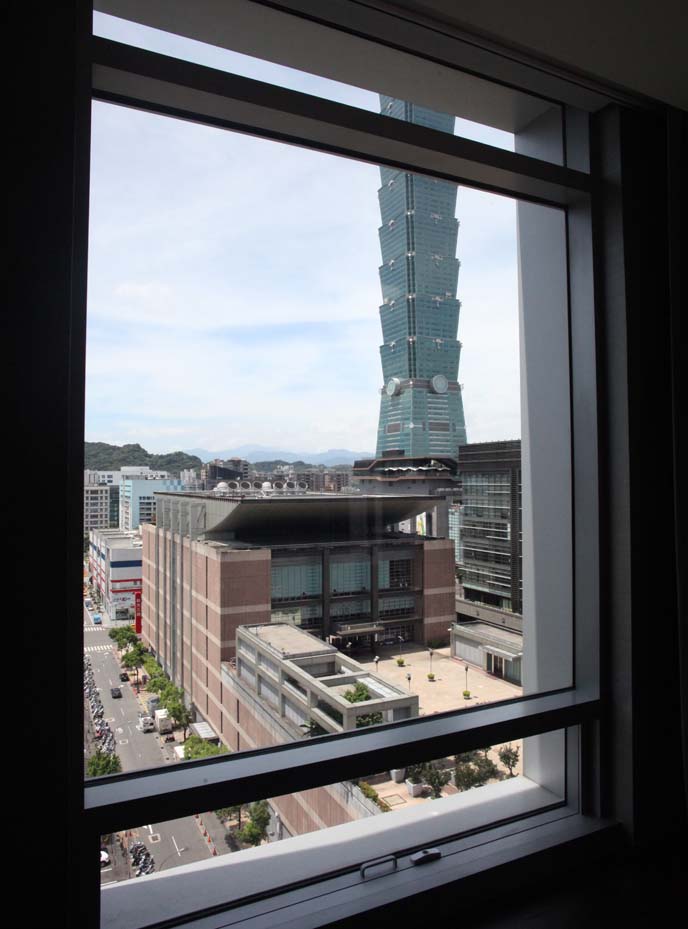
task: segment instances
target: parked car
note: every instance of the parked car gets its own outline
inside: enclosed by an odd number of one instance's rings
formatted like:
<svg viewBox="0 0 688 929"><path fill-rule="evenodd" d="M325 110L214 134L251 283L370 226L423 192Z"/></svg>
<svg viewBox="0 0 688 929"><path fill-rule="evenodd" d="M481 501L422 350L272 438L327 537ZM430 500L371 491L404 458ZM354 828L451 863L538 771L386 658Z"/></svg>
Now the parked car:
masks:
<svg viewBox="0 0 688 929"><path fill-rule="evenodd" d="M120 688L118 687L114 687L110 689L111 697L114 698L121 698L122 696L122 692Z"/></svg>
<svg viewBox="0 0 688 929"><path fill-rule="evenodd" d="M120 681L125 682L129 681L130 680L129 676L127 672L121 672L119 676Z"/></svg>
<svg viewBox="0 0 688 929"><path fill-rule="evenodd" d="M96 624L102 624L102 616L99 614L94 614L93 617L93 623Z"/></svg>

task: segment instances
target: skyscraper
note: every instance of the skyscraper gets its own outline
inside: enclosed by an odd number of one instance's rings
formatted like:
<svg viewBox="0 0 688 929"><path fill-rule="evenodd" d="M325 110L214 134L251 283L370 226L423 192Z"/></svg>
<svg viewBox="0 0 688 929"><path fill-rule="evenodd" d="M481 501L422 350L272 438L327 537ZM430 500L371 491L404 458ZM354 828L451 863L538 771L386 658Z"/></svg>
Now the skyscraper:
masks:
<svg viewBox="0 0 688 929"><path fill-rule="evenodd" d="M456 298L459 264L456 254L458 222L455 216L457 188L454 183L382 167L379 197L382 224L379 231L382 259L380 274L383 302L380 308L383 342L380 351L384 382L381 399L377 455L391 449L403 450L406 455L456 454L458 446L467 442L461 392L458 377L460 346L457 337L460 302ZM382 114L445 132L452 132L456 118L386 96L380 96Z"/></svg>

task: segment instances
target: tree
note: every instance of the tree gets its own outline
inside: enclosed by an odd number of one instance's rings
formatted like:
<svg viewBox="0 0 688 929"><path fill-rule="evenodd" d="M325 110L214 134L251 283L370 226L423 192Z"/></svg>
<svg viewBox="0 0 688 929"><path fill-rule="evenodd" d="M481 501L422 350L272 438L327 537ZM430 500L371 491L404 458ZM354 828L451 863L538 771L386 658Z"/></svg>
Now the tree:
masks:
<svg viewBox="0 0 688 929"><path fill-rule="evenodd" d="M242 829L238 830L237 835L242 842L249 845L256 846L260 844L264 837L259 828L250 820Z"/></svg>
<svg viewBox="0 0 688 929"><path fill-rule="evenodd" d="M139 669L144 665L144 655L145 653L143 647L139 642L134 646L122 657L121 663L123 667L130 669L135 669L136 673L136 683L138 688L139 678Z"/></svg>
<svg viewBox="0 0 688 929"><path fill-rule="evenodd" d="M498 776L498 769L488 756L489 747L478 751L472 751L456 755L455 778L455 783L458 790L463 791L484 785L490 780Z"/></svg>
<svg viewBox="0 0 688 929"><path fill-rule="evenodd" d="M106 753L97 748L95 754L88 759L87 766L87 776L94 777L115 774L121 772L121 762L118 755Z"/></svg>
<svg viewBox="0 0 688 929"><path fill-rule="evenodd" d="M178 725L182 727L184 740L186 743L187 735L187 731L188 727L193 720L193 715L191 711L182 700L175 699L171 701L166 701L165 705L170 715Z"/></svg>
<svg viewBox="0 0 688 929"><path fill-rule="evenodd" d="M267 801L263 800L252 803L249 809L249 813L250 821L262 832L263 836L266 834L271 818L271 813Z"/></svg>
<svg viewBox="0 0 688 929"><path fill-rule="evenodd" d="M140 644L138 637L131 626L122 626L110 629L108 634L111 639L115 641L120 652L128 645L134 646Z"/></svg>
<svg viewBox="0 0 688 929"><path fill-rule="evenodd" d="M432 797L436 799L441 797L442 789L451 781L451 770L441 767L436 762L432 762L426 765L424 779L427 784L430 788L432 793Z"/></svg>
<svg viewBox="0 0 688 929"><path fill-rule="evenodd" d="M514 769L518 763L520 755L520 751L518 747L513 746L509 743L499 749L498 754L500 761L509 771L509 777L514 777Z"/></svg>

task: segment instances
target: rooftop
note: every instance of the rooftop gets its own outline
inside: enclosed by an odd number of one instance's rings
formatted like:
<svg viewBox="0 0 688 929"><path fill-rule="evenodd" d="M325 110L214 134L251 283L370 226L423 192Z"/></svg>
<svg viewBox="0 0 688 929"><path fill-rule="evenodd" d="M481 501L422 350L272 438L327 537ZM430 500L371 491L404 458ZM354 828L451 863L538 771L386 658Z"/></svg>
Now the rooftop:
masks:
<svg viewBox="0 0 688 929"><path fill-rule="evenodd" d="M242 631L247 631L254 635L261 643L268 646L282 658L290 658L324 654L330 655L335 653L337 649L317 637L290 624L273 623L254 625L245 625L241 627Z"/></svg>

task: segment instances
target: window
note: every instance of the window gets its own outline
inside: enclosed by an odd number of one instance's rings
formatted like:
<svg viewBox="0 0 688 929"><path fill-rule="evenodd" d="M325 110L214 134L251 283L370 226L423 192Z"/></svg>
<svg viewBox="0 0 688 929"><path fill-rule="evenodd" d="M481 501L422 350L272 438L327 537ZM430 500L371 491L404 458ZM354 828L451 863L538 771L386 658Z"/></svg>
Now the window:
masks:
<svg viewBox="0 0 688 929"><path fill-rule="evenodd" d="M108 785L99 785L97 790L89 791L89 799L88 801L90 810L98 809L100 805L98 801L94 802L94 798L97 798L99 791L101 796L105 796L104 792L100 791L101 786L104 787ZM369 733L356 734L356 739L360 739L363 745L364 740L368 744L372 746L375 742L377 734L372 731ZM580 674L577 674L576 679L576 683L582 687L586 684L582 679ZM99 809L98 816L104 809L108 808L109 801L103 801L103 806ZM157 811L153 810L159 815L162 815L163 811L162 804L158 806ZM548 725L558 725L558 724L556 719L550 718ZM470 740L466 737L464 741L464 747L467 747ZM195 789L195 785L192 784L191 780L188 781L189 785L192 790ZM324 770L321 768L319 776L324 776ZM572 713L575 715L579 708L575 707ZM315 748L315 742L313 746L306 746L307 749ZM502 718L499 724L506 724ZM391 757L388 759L390 763L394 760ZM170 807L169 812L172 814L174 811ZM592 558L594 563L595 561L593 552ZM310 751L311 759L314 753ZM189 804L188 808L189 810L193 807ZM525 164L524 162L520 162L521 166ZM532 708L535 704L531 702L531 706ZM478 719L477 714L473 719ZM510 723L514 723L513 717ZM557 707L557 712L561 708ZM496 717L492 717L493 722ZM180 774L184 773L180 769ZM305 780L301 782L305 785ZM352 776L354 773L353 768L352 770ZM267 785L265 790L268 790ZM247 791L246 796L249 795ZM486 716L482 718L487 718ZM558 721L561 722L561 720ZM568 719L567 722L568 725ZM378 746L379 749L379 743Z"/></svg>

